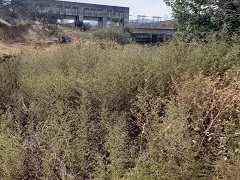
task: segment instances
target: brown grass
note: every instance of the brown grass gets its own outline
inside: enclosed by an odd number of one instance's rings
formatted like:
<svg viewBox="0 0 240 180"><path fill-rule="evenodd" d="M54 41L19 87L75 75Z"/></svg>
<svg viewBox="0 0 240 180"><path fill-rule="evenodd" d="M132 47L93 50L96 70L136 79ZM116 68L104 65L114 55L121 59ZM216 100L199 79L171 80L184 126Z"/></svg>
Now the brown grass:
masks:
<svg viewBox="0 0 240 180"><path fill-rule="evenodd" d="M34 22L30 25L29 22L17 22L18 25L14 25L14 26L1 19L0 20L0 55L5 53L10 54L18 54L21 52L26 52L27 49L44 49L49 47L57 43L58 43L58 39L61 37L67 37L75 41L79 40L82 36L81 32L75 29L58 26L51 26L50 24L49 28L44 28L40 22Z"/></svg>
<svg viewBox="0 0 240 180"><path fill-rule="evenodd" d="M133 44L122 46L114 42L98 41L89 39L63 45L54 45L49 48L28 50L20 56L8 55L1 57L0 70L0 179L71 179L75 180L100 179L137 179L142 180L149 179L153 180L166 179L232 179L238 177L240 164L239 141L235 136L240 128L239 119L240 119L239 74L240 45L236 43L231 45L223 41L204 43L198 43L170 42L160 47L144 47Z"/></svg>

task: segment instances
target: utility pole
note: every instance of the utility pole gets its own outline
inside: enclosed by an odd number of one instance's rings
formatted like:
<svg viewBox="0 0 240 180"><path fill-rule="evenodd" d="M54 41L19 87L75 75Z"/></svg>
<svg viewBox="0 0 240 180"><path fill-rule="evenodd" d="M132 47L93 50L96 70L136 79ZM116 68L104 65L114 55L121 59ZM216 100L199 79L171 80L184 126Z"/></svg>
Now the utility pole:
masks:
<svg viewBox="0 0 240 180"><path fill-rule="evenodd" d="M152 17L153 19L153 23L156 22L161 22L162 17L158 16L154 16Z"/></svg>
<svg viewBox="0 0 240 180"><path fill-rule="evenodd" d="M139 24L141 19L141 24L145 23L144 22L145 17L149 17L144 15L143 15L138 15L137 18L137 20Z"/></svg>
<svg viewBox="0 0 240 180"><path fill-rule="evenodd" d="M153 16L152 19L152 23L151 23L153 28L154 25L156 27L161 24L161 21L162 17L158 16ZM160 22L160 24L157 23Z"/></svg>

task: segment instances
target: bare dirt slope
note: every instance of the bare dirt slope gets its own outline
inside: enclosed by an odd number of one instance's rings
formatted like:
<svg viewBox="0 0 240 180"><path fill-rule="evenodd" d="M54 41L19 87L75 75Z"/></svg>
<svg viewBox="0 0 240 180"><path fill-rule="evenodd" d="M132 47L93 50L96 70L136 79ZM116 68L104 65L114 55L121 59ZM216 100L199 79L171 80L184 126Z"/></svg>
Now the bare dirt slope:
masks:
<svg viewBox="0 0 240 180"><path fill-rule="evenodd" d="M10 53L14 52L16 53L24 49L28 48L45 47L59 42L59 41L62 37L66 37L73 40L75 39L79 39L81 35L79 31L78 30L54 25L43 26L43 24L39 22L18 22L18 25L12 25L0 19L0 54L6 53Z"/></svg>

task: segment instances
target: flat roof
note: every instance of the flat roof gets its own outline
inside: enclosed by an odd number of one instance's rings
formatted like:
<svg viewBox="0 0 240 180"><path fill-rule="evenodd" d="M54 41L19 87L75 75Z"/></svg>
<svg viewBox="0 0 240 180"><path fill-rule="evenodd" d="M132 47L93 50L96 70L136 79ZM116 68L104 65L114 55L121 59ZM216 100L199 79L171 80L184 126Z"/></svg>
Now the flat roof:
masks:
<svg viewBox="0 0 240 180"><path fill-rule="evenodd" d="M51 1L61 2L70 3L74 3L75 5L75 3L79 4L92 5L105 6L114 7L124 8L128 8L129 10L129 7L121 6L116 5L116 6L113 5L101 4L85 3L81 2L70 1L58 0L53 0Z"/></svg>

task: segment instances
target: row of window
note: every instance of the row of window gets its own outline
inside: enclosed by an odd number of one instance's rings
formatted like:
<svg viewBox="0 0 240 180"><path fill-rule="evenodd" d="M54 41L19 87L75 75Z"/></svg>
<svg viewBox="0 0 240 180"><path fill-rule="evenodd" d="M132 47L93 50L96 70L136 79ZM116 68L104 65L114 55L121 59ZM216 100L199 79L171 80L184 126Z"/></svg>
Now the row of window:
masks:
<svg viewBox="0 0 240 180"><path fill-rule="evenodd" d="M102 17L103 13L103 10L101 9L94 9L84 8L84 15L87 16L95 16Z"/></svg>
<svg viewBox="0 0 240 180"><path fill-rule="evenodd" d="M46 5L39 5L37 8L38 12L43 13L45 13L50 11L50 6Z"/></svg>
<svg viewBox="0 0 240 180"><path fill-rule="evenodd" d="M78 15L78 11L79 11L77 7L71 7L57 6L56 11L58 14L67 15ZM101 9L96 9L84 8L84 16L93 16L102 17L103 15L103 10ZM113 17L124 18L124 11L118 11L108 10L108 17ZM38 7L38 11L42 13L45 13L50 11L50 6L46 5L39 5Z"/></svg>
<svg viewBox="0 0 240 180"><path fill-rule="evenodd" d="M117 11L109 10L108 13L108 17L117 17L122 19L123 17L124 19L124 11Z"/></svg>

